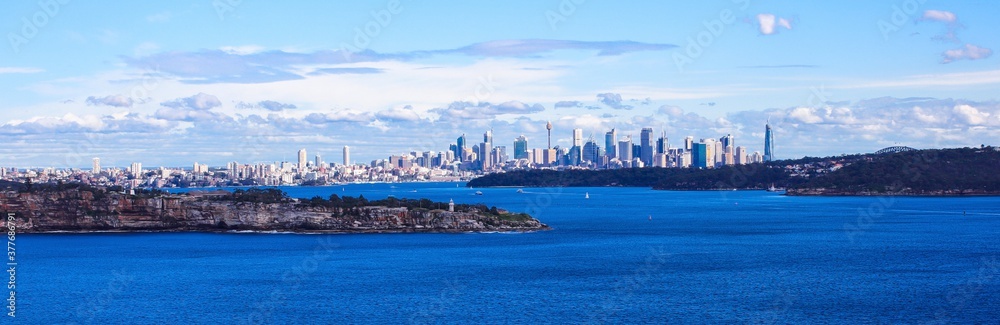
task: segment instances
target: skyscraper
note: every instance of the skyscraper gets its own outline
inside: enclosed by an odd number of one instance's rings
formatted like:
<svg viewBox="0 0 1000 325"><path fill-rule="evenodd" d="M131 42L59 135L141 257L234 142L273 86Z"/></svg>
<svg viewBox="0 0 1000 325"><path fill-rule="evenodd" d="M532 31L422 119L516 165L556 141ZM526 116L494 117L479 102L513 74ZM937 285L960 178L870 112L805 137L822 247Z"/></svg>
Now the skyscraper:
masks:
<svg viewBox="0 0 1000 325"><path fill-rule="evenodd" d="M654 149L653 128L644 128L641 130L640 145L640 160L647 166L651 166L653 158L654 153Z"/></svg>
<svg viewBox="0 0 1000 325"><path fill-rule="evenodd" d="M685 138L684 143L684 150L686 151L690 151L694 148L692 148L693 144L693 137L689 136Z"/></svg>
<svg viewBox="0 0 1000 325"><path fill-rule="evenodd" d="M605 142L605 148L606 154L609 158L609 159L617 157L617 136L616 131L617 130L613 129L606 133Z"/></svg>
<svg viewBox="0 0 1000 325"><path fill-rule="evenodd" d="M585 162L590 162L596 164L601 160L599 160L600 154L600 147L592 137L583 147L583 151L582 160Z"/></svg>
<svg viewBox="0 0 1000 325"><path fill-rule="evenodd" d="M305 171L307 163L307 154L306 149L303 148L298 151L298 162L297 166L299 171Z"/></svg>
<svg viewBox="0 0 1000 325"><path fill-rule="evenodd" d="M735 147L734 141L734 137L730 134L728 134L725 136L720 138L720 143L721 141L723 148L732 146Z"/></svg>
<svg viewBox="0 0 1000 325"><path fill-rule="evenodd" d="M349 146L344 146L343 149L343 163L346 167L347 166L351 164L350 159L350 150Z"/></svg>
<svg viewBox="0 0 1000 325"><path fill-rule="evenodd" d="M481 143L480 147L481 153L479 154L481 167L485 170L489 168L495 164L493 164L492 147L492 131L486 131L483 137L484 141Z"/></svg>
<svg viewBox="0 0 1000 325"><path fill-rule="evenodd" d="M763 158L765 162L773 161L773 132L768 120L767 124L765 126L765 137L764 150L764 154Z"/></svg>
<svg viewBox="0 0 1000 325"><path fill-rule="evenodd" d="M663 133L656 143L656 149L655 153L658 154L666 154L669 148L668 139L664 131Z"/></svg>
<svg viewBox="0 0 1000 325"><path fill-rule="evenodd" d="M580 163L583 159L582 154L583 148L582 129L577 128L573 129L572 136L572 145L569 154L571 159L569 163L572 165L576 165Z"/></svg>
<svg viewBox="0 0 1000 325"><path fill-rule="evenodd" d="M465 161L465 159L466 137L464 133L461 136L457 138L455 155L458 157L458 161L463 162Z"/></svg>
<svg viewBox="0 0 1000 325"><path fill-rule="evenodd" d="M691 147L690 153L691 157L691 168L708 168L708 157L709 155L707 151L708 145L704 143L693 143Z"/></svg>
<svg viewBox="0 0 1000 325"><path fill-rule="evenodd" d="M515 139L514 144L514 159L524 159L528 158L528 151L527 153L528 145L527 140L524 135L520 135L519 137Z"/></svg>
<svg viewBox="0 0 1000 325"><path fill-rule="evenodd" d="M626 137L624 140L620 141L617 146L618 152L618 159L627 166L630 166L630 162L632 159L632 142L630 137Z"/></svg>
<svg viewBox="0 0 1000 325"><path fill-rule="evenodd" d="M316 168L320 168L323 164L323 162L321 156L322 155L316 154L314 160L315 158L315 160L314 164Z"/></svg>
<svg viewBox="0 0 1000 325"><path fill-rule="evenodd" d="M101 168L100 159L95 157L92 162L92 173L94 174L98 174L101 172Z"/></svg>
<svg viewBox="0 0 1000 325"><path fill-rule="evenodd" d="M129 170L133 175L137 177L141 175L142 173L142 164L138 162L133 162Z"/></svg>

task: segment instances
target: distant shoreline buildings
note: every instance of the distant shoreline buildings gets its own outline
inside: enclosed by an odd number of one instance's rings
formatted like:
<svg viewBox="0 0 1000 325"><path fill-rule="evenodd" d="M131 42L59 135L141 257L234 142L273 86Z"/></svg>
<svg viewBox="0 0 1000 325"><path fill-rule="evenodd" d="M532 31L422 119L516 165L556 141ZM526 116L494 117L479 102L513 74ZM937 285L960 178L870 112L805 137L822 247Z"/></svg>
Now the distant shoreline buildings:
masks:
<svg viewBox="0 0 1000 325"><path fill-rule="evenodd" d="M609 169L654 167L659 168L714 168L726 165L740 165L774 160L774 134L769 122L765 125L764 154L737 145L731 133L719 138L703 138L696 142L692 136L685 137L681 146L672 148L664 131L656 138L652 127L641 128L637 144L631 134L619 138L618 130L612 129L606 132L602 146L592 135L584 140L584 129L572 129L570 147L551 146L552 123L546 122L547 140L545 148L530 148L528 137L521 135L513 139L513 150L509 153L506 146L495 144L492 130L485 131L481 142L470 146L466 134L460 135L447 151L410 152L372 161L367 164L352 163L349 145L342 148L342 164L324 162L320 154L316 154L313 161L308 161L306 147L298 150L296 163L284 162L246 164L231 161L223 168L214 168L195 162L190 170L178 168L143 169L141 162L134 162L126 169L102 168L100 157L93 158L91 170L45 168L21 171L15 168L0 168L0 176L4 179L30 178L39 181L66 180L98 185L119 185L127 188L146 187L170 187L310 185L362 182L444 181L468 180L478 175L509 170L538 168L561 169Z"/></svg>

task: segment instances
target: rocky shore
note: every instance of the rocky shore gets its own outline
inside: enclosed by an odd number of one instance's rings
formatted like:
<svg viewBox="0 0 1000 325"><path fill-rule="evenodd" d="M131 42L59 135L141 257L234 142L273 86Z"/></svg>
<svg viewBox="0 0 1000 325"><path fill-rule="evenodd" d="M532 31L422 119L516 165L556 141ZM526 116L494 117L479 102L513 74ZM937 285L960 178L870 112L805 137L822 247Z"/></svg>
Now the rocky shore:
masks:
<svg viewBox="0 0 1000 325"><path fill-rule="evenodd" d="M369 206L347 208L310 206L297 200L276 203L238 202L214 199L210 196L161 194L148 196L140 196L109 192L78 190L27 193L10 191L0 193L0 213L14 213L18 233L122 231L127 232L154 231L204 231L227 232L232 231L279 232L383 233L440 232L511 232L548 230L548 226L531 217L506 213L492 214L488 211L471 211L453 212L437 209L412 209L404 207Z"/></svg>

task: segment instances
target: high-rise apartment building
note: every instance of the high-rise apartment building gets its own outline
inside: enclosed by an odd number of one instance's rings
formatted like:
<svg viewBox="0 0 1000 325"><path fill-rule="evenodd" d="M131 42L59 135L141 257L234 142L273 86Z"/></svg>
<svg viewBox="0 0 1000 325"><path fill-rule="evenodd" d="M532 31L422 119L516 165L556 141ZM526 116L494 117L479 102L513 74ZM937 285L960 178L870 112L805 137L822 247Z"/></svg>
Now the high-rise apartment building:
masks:
<svg viewBox="0 0 1000 325"><path fill-rule="evenodd" d="M773 132L768 120L765 126L765 138L763 160L766 162L772 161L774 159L773 154Z"/></svg>
<svg viewBox="0 0 1000 325"><path fill-rule="evenodd" d="M303 148L298 151L298 162L297 166L299 171L304 171L306 170L307 160L307 154L306 149Z"/></svg>

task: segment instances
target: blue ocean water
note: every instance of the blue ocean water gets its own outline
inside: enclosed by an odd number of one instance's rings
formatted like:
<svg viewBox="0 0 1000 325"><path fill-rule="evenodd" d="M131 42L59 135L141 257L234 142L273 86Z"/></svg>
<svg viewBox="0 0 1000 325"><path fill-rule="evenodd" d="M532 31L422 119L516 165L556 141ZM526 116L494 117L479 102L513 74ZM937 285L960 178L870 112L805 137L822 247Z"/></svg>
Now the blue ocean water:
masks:
<svg viewBox="0 0 1000 325"><path fill-rule="evenodd" d="M526 188L522 194L511 188L468 189L451 183L412 183L283 188L295 197L363 194L366 198L403 197L485 204L528 213L555 228L550 231L516 234L390 234L334 235L171 233L22 235L18 237L17 321L36 324L201 323L715 323L876 323L997 323L1000 318L1000 198L926 198L788 197L761 191L678 192L633 188Z"/></svg>

